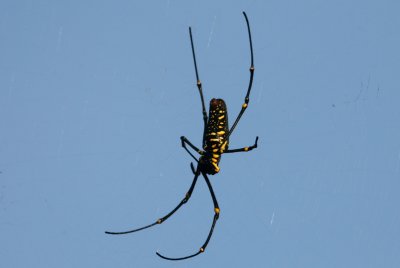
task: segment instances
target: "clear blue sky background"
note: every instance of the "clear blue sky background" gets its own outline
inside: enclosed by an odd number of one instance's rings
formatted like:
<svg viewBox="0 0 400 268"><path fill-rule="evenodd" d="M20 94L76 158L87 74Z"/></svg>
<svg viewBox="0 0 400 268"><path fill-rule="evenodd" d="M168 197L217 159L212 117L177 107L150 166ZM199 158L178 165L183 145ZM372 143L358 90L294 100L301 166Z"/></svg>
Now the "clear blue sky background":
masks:
<svg viewBox="0 0 400 268"><path fill-rule="evenodd" d="M20 1L2 0L0 5L0 258L2 267L369 267L400 267L400 77L400 5L398 1L275 1L140 1ZM125 230L150 223L174 207L187 191L193 177L189 167L191 159L181 147L179 137L183 134L200 147L201 141L202 119L191 53L188 26L193 27L199 70L203 82L205 98L219 97L226 99L231 119L239 112L248 82L250 57L245 21L241 11L248 13L253 36L256 72L250 105L230 141L231 148L251 145L258 134L260 138L258 149L248 153L223 156L220 173L211 178L221 209L221 216L206 253L187 261L172 263L156 257L156 249L171 257L194 253L204 243L213 215L212 202L204 181L200 180L190 202L165 224L144 232L123 236L104 235L105 230Z"/></svg>

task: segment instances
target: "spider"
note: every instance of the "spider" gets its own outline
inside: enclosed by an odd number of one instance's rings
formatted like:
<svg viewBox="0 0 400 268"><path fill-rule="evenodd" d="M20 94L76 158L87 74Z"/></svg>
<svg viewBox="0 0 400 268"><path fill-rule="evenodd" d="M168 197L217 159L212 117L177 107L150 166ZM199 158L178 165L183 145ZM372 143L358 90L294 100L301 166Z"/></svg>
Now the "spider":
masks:
<svg viewBox="0 0 400 268"><path fill-rule="evenodd" d="M194 174L194 178L190 187L184 197L174 209L164 216L152 223L143 227L128 231L120 232L113 232L105 231L106 234L118 235L131 233L143 230L162 223L174 214L183 204L187 203L191 196L196 184L198 177L202 175L209 189L214 206L214 216L212 224L207 237L204 243L196 253L184 257L174 258L167 257L157 252L155 253L160 257L167 260L182 260L194 257L204 252L211 238L216 223L220 214L220 209L210 181L207 174L213 175L221 171L218 165L221 159L221 155L225 153L247 152L257 148L258 135L255 140L255 143L251 146L235 149L228 149L229 142L229 138L248 106L250 93L252 86L254 73L253 54L253 50L249 22L246 13L243 11L247 26L249 39L251 56L250 77L247 93L245 97L244 102L238 115L231 128L228 125L228 120L227 107L224 100L213 98L210 102L209 114L206 112L202 88L202 84L199 78L193 42L191 27L189 27L189 32L198 90L200 94L204 124L204 129L203 133L202 146L203 150L201 150L194 145L184 136L181 137L181 145L197 163L197 169L191 162L191 169ZM187 145L199 154L200 158L198 159L188 150Z"/></svg>

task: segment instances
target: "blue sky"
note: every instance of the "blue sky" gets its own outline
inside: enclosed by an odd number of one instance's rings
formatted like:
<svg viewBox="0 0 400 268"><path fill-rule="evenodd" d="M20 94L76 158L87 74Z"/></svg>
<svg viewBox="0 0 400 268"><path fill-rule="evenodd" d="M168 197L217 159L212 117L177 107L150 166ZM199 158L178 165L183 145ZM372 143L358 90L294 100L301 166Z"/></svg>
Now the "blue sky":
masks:
<svg viewBox="0 0 400 268"><path fill-rule="evenodd" d="M395 1L197 1L149 1L145 3L130 1L5 1L0 2L0 256L3 267L231 267L400 267L400 198L398 192L400 184L400 84L398 74L400 67L399 3ZM180 136L184 135L197 145L201 146L202 118L187 28L192 26L200 75L207 104L212 97L225 99L231 121L240 110L248 83L250 58L246 27L242 11L247 12L252 30L256 71L249 107L230 139L231 148L251 145L259 135L259 148L248 153L224 155L220 164L221 173L210 177L221 209L221 215L206 253L193 259L177 263L166 262L155 255L156 250L170 256L182 256L197 251L206 238L213 215L213 206L206 184L200 180L189 203L165 223L150 230L124 236L105 236L104 230L125 230L151 223L174 207L185 194L193 177L189 165L191 159L180 146Z"/></svg>

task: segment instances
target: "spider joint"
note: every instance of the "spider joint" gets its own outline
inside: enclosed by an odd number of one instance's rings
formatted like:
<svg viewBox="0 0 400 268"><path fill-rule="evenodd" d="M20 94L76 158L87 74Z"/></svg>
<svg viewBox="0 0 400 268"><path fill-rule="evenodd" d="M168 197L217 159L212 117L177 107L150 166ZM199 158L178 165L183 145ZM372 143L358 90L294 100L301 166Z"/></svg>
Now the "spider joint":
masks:
<svg viewBox="0 0 400 268"><path fill-rule="evenodd" d="M186 193L185 196L184 202L188 202L186 201L190 198L191 194L190 193Z"/></svg>

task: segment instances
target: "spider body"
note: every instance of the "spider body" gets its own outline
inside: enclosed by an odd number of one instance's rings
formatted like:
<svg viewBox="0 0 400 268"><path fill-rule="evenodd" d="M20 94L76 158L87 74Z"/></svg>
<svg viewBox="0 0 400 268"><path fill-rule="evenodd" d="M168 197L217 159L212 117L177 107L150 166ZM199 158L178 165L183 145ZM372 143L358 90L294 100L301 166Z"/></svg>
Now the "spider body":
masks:
<svg viewBox="0 0 400 268"><path fill-rule="evenodd" d="M220 169L218 165L221 159L221 155L228 149L229 143L229 135L228 117L227 108L224 100L215 98L210 101L209 118L207 123L203 147L205 153L200 157L199 162L203 166L202 170L207 174L213 175L219 172Z"/></svg>
<svg viewBox="0 0 400 268"><path fill-rule="evenodd" d="M197 163L196 169L191 162L191 167L194 177L189 189L180 202L174 209L164 216L152 223L143 227L132 230L121 232L110 232L106 231L107 234L118 235L131 233L146 229L164 222L184 205L190 198L200 175L204 178L210 192L214 207L214 217L207 237L204 243L196 253L184 257L174 258L167 257L157 252L156 254L163 259L172 260L182 260L194 257L204 252L211 238L216 223L220 214L220 209L210 181L207 175L214 175L220 171L219 164L222 154L228 153L245 152L250 151L257 147L258 136L256 138L255 143L251 146L235 149L229 149L229 139L235 128L248 106L250 93L252 86L254 73L253 54L253 50L249 22L246 13L242 12L246 21L250 46L251 65L250 66L250 77L246 95L240 111L233 124L229 129L227 107L223 100L213 98L210 102L209 114L206 112L201 81L199 78L194 48L191 28L189 26L189 31L193 58L197 82L197 86L200 96L204 125L202 143L202 149L200 149L193 144L184 136L181 137L181 145ZM200 155L199 159L188 149L190 148Z"/></svg>

